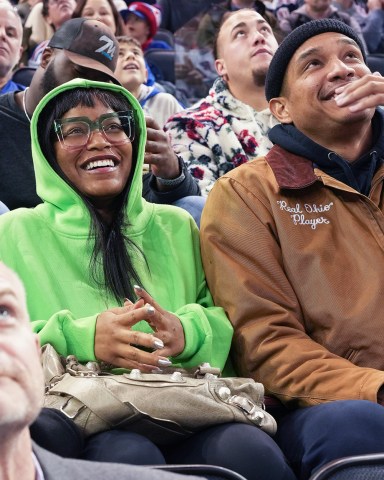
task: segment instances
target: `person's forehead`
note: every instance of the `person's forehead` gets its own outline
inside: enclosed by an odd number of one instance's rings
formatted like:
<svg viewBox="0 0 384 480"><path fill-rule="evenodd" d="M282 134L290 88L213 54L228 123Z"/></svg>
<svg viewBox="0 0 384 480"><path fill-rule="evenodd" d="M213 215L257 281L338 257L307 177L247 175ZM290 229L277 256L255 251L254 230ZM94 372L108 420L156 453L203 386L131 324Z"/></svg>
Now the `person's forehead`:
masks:
<svg viewBox="0 0 384 480"><path fill-rule="evenodd" d="M16 27L17 29L21 31L22 29L21 19L20 18L16 11L11 7L5 4L0 3L0 24Z"/></svg>
<svg viewBox="0 0 384 480"><path fill-rule="evenodd" d="M349 37L337 32L327 32L315 36L310 38L303 43L296 51L292 58L291 62L300 60L307 55L313 52L325 53L329 51L329 42L334 45L338 45L342 46L347 44L355 46L359 48L355 41Z"/></svg>
<svg viewBox="0 0 384 480"><path fill-rule="evenodd" d="M100 99L94 97L94 102L93 106L89 106L79 103L70 108L62 117L63 119L68 118L82 116L88 117L89 120L93 121L99 118L99 116L108 113L112 113L115 111L110 107L106 106Z"/></svg>
<svg viewBox="0 0 384 480"><path fill-rule="evenodd" d="M110 2L109 4L108 0L87 0L85 4L84 3L84 8L87 7L100 7L98 6L105 7L111 9Z"/></svg>
<svg viewBox="0 0 384 480"><path fill-rule="evenodd" d="M239 25L245 24L250 25L254 25L258 23L262 24L267 23L261 15L255 11L251 11L248 9L241 11L237 12L229 17L222 26L221 31L222 34L230 34L233 30L235 28Z"/></svg>
<svg viewBox="0 0 384 480"><path fill-rule="evenodd" d="M120 51L136 51L140 53L142 55L140 56L144 56L143 52L140 46L139 46L132 42L119 42L119 47Z"/></svg>

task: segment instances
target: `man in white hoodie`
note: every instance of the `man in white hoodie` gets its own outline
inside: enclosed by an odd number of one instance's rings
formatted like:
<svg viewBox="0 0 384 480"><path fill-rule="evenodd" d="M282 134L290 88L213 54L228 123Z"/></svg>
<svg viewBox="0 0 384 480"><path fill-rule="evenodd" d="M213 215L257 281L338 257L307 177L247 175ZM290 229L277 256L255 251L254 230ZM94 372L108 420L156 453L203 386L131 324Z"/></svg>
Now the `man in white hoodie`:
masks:
<svg viewBox="0 0 384 480"><path fill-rule="evenodd" d="M239 165L268 152L272 145L267 136L268 130L278 122L269 110L264 91L265 79L270 63L278 45L271 27L264 18L253 9L242 9L225 16L217 35L214 48L215 64L219 77L212 86L208 96L189 108L171 117L165 126L165 131L169 134L174 151L183 159L192 175L198 182L203 196L207 196L217 178Z"/></svg>

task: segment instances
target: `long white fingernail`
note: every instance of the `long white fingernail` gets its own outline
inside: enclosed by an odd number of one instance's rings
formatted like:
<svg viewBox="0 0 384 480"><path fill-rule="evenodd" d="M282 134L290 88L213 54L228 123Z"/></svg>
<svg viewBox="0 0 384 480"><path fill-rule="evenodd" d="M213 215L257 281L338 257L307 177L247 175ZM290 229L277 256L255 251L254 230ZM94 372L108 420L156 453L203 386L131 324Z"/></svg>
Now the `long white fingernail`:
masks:
<svg viewBox="0 0 384 480"><path fill-rule="evenodd" d="M147 313L151 315L155 313L155 310L153 306L149 304L146 304L147 312Z"/></svg>
<svg viewBox="0 0 384 480"><path fill-rule="evenodd" d="M159 339L155 339L154 342L154 346L156 349L160 349L164 348L164 344L163 341Z"/></svg>
<svg viewBox="0 0 384 480"><path fill-rule="evenodd" d="M166 359L164 359L160 358L158 361L158 365L161 367L167 367L172 365L172 362L170 360Z"/></svg>

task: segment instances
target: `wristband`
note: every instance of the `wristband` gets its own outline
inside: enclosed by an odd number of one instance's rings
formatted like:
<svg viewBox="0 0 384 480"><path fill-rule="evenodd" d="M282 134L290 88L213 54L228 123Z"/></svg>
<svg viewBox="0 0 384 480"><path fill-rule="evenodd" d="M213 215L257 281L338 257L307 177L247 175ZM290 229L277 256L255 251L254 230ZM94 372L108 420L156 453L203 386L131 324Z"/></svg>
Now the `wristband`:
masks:
<svg viewBox="0 0 384 480"><path fill-rule="evenodd" d="M180 184L184 181L185 177L185 175L183 171L182 171L178 178L171 179L167 179L159 177L156 177L156 179L161 185L168 186L176 186Z"/></svg>

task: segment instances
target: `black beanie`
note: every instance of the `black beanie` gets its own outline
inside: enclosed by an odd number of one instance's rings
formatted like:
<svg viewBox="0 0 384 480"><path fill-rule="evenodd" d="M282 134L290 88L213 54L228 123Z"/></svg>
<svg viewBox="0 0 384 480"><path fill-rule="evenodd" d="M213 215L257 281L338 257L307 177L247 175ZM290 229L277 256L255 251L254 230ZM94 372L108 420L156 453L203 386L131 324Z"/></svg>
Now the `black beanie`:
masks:
<svg viewBox="0 0 384 480"><path fill-rule="evenodd" d="M293 30L281 43L273 57L268 70L265 87L266 97L268 101L272 98L278 97L280 94L286 70L291 59L298 48L307 40L317 35L329 32L334 32L342 34L354 40L359 47L363 55L364 61L366 61L366 55L364 47L361 40L353 29L346 24L338 20L332 19L320 19L318 20L313 20L302 25Z"/></svg>

